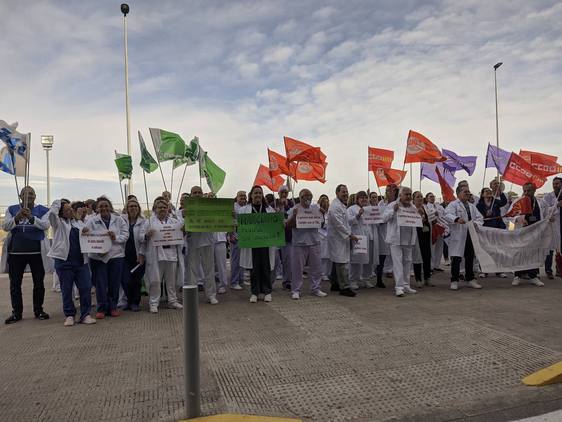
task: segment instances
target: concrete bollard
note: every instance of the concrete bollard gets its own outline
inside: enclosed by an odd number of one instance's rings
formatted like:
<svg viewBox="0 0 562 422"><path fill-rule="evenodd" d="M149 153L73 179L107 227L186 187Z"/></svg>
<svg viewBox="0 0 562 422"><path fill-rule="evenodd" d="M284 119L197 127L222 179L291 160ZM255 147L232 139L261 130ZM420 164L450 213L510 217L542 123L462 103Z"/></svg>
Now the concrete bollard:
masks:
<svg viewBox="0 0 562 422"><path fill-rule="evenodd" d="M184 338L184 391L185 413L187 419L199 417L201 412L200 407L200 358L199 335L198 310L198 287L196 286L183 286L183 316Z"/></svg>

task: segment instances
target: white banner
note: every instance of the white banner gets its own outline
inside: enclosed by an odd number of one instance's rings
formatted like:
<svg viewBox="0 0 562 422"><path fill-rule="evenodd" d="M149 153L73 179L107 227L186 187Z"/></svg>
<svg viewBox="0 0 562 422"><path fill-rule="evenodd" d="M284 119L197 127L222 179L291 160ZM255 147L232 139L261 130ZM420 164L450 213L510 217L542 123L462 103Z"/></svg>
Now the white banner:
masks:
<svg viewBox="0 0 562 422"><path fill-rule="evenodd" d="M543 265L546 257L551 249L555 249L554 223L546 219L528 226L514 230L506 230L480 226L471 221L467 223L469 231L482 272L491 273L520 271L537 268Z"/></svg>
<svg viewBox="0 0 562 422"><path fill-rule="evenodd" d="M369 225L376 224L382 224L383 222L382 213L379 206L367 206L363 208L363 213L362 218L364 223Z"/></svg>
<svg viewBox="0 0 562 422"><path fill-rule="evenodd" d="M89 232L85 234L80 231L80 247L82 253L94 253L103 254L107 253L111 249L112 241L107 231Z"/></svg>
<svg viewBox="0 0 562 422"><path fill-rule="evenodd" d="M160 225L156 228L154 228L155 232L152 237L152 241L154 246L162 246L181 245L184 243L183 234L182 230L172 225L165 225Z"/></svg>
<svg viewBox="0 0 562 422"><path fill-rule="evenodd" d="M296 218L296 227L299 229L306 229L310 228L315 229L321 228L321 226L324 220L320 209L315 207L306 209L307 208L298 207L298 212Z"/></svg>
<svg viewBox="0 0 562 422"><path fill-rule="evenodd" d="M352 254L356 255L360 255L367 254L368 252L368 240L367 236L357 235L355 236L359 239L358 240L357 242L353 244L352 253Z"/></svg>
<svg viewBox="0 0 562 422"><path fill-rule="evenodd" d="M400 207L397 212L397 222L398 226L413 227L423 227L422 219L416 207L412 205L413 206L407 207Z"/></svg>

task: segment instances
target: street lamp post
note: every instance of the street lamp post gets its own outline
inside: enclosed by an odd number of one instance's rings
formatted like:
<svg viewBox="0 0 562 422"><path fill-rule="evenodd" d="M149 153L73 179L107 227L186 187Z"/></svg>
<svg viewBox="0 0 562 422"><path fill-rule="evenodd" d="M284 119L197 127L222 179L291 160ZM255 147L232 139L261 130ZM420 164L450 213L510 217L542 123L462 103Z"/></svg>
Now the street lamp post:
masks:
<svg viewBox="0 0 562 422"><path fill-rule="evenodd" d="M120 7L123 14L124 42L124 50L125 72L125 79L126 121L127 143L127 154L131 157L131 146L130 123L129 100L128 83L128 51L127 28L127 21L126 17L130 10L129 5L124 3ZM132 192L132 183L131 178L129 178L128 185L128 193L131 194Z"/></svg>
<svg viewBox="0 0 562 422"><path fill-rule="evenodd" d="M502 62L498 62L493 67L494 71L494 75L495 97L495 101L496 123L496 146L499 150L499 134L498 113L498 100L497 79L497 69L503 64ZM497 176L499 180L499 168L497 171Z"/></svg>
<svg viewBox="0 0 562 422"><path fill-rule="evenodd" d="M49 153L52 149L54 141L54 137L51 135L41 135L41 143L46 153L47 178L47 203L49 207L51 205L50 186L50 168Z"/></svg>

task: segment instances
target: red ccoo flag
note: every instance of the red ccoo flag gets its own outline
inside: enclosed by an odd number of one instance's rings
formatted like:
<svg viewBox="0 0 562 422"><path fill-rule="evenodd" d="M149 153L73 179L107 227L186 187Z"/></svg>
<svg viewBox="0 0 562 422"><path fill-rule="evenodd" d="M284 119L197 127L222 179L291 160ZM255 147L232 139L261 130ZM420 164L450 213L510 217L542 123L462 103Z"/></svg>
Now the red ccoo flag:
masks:
<svg viewBox="0 0 562 422"><path fill-rule="evenodd" d="M291 172L291 176L297 181L303 180L314 181L318 181L325 184L326 180L325 178L326 168L328 163L312 163L302 161L304 162L291 163L290 166Z"/></svg>
<svg viewBox="0 0 562 422"><path fill-rule="evenodd" d="M260 164L254 181L254 185L265 186L273 192L277 192L280 187L284 184L284 178L280 176L271 176L269 169L267 166Z"/></svg>
<svg viewBox="0 0 562 422"><path fill-rule="evenodd" d="M536 171L529 162L525 161L522 157L517 154L512 152L509 160L504 172L503 177L504 180L508 181L521 186L527 183L534 183L536 188L542 187L546 181L546 178L539 174Z"/></svg>
<svg viewBox="0 0 562 422"><path fill-rule="evenodd" d="M423 135L414 131L410 130L408 135L406 152L404 164L420 162L431 163L446 161L447 158L443 156L439 148Z"/></svg>
<svg viewBox="0 0 562 422"><path fill-rule="evenodd" d="M392 162L394 158L394 151L382 149L378 148L368 147L368 170L373 171L377 168L390 168Z"/></svg>
<svg viewBox="0 0 562 422"><path fill-rule="evenodd" d="M510 207L507 213L502 217L513 217L521 215L533 214L533 210L530 198L527 196L523 196L513 202Z"/></svg>
<svg viewBox="0 0 562 422"><path fill-rule="evenodd" d="M319 163L324 163L326 159L326 155L322 153L319 147L314 147L310 145L300 141L294 139L289 137L284 137L284 141L286 153L287 158L288 162L292 162L296 161L300 162Z"/></svg>
<svg viewBox="0 0 562 422"><path fill-rule="evenodd" d="M291 176L290 171L286 157L272 150L268 149L269 169L272 176L275 176L283 174Z"/></svg>
<svg viewBox="0 0 562 422"><path fill-rule="evenodd" d="M394 184L398 185L402 183L407 173L406 171L399 170L387 168L376 168L373 172L376 181L378 186L381 187L386 186L390 184Z"/></svg>
<svg viewBox="0 0 562 422"><path fill-rule="evenodd" d="M542 153L535 152L531 151L520 150L519 154L525 161L529 162L537 174L546 177L562 173L562 167L557 162L558 157Z"/></svg>
<svg viewBox="0 0 562 422"><path fill-rule="evenodd" d="M449 203L455 200L455 196L454 192L452 188L446 181L443 175L442 176L440 170L436 167L435 171L436 171L439 182L441 189L443 200Z"/></svg>

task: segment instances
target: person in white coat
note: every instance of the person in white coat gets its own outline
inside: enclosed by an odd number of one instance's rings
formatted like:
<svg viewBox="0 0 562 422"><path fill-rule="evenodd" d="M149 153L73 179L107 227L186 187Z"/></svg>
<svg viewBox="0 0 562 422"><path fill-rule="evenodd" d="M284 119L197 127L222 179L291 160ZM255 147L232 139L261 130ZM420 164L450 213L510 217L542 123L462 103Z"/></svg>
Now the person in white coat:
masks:
<svg viewBox="0 0 562 422"><path fill-rule="evenodd" d="M387 243L386 239L387 229L387 223L383 223L378 226L379 250L379 263L376 268L377 283L375 287L382 288L386 287L383 280L383 273L387 270L386 266L389 265L392 269L392 260L390 252L390 247ZM396 201L398 197L399 189L395 184L386 185L385 194L385 199L381 200L378 204L381 214L383 214L390 203Z"/></svg>
<svg viewBox="0 0 562 422"><path fill-rule="evenodd" d="M410 272L412 267L413 251L416 244L417 234L415 227L404 226L400 226L398 220L398 213L401 208L412 208L412 192L410 188L406 187L401 187L398 200L390 203L386 206L383 216L383 221L387 223L386 232L386 241L390 248L390 254L392 258L393 270L393 274L395 282L395 293L397 297L403 297L405 293L414 294L418 292L410 287Z"/></svg>
<svg viewBox="0 0 562 422"><path fill-rule="evenodd" d="M354 254L352 248L350 259L350 270L349 275L351 288L356 290L360 287L373 288L374 286L370 281L375 257L378 265L378 249L373 252L374 225L366 224L363 218L364 207L368 205L368 197L366 191L359 191L355 197L355 204L347 208L347 215L352 234L356 236L364 236L367 240L368 250L367 254Z"/></svg>
<svg viewBox="0 0 562 422"><path fill-rule="evenodd" d="M224 232L213 232L214 242L214 253L215 273L215 277L219 284L218 293L222 294L226 293L228 284L227 277L227 234Z"/></svg>
<svg viewBox="0 0 562 422"><path fill-rule="evenodd" d="M349 281L348 267L350 260L351 243L358 240L356 236L352 234L347 214L347 203L349 196L347 186L341 184L336 187L336 197L331 203L328 213L328 239L330 254L330 258L333 264L333 268L331 277L332 291L339 291L339 295L350 297L356 296L356 294L351 288Z"/></svg>
<svg viewBox="0 0 562 422"><path fill-rule="evenodd" d="M329 278L331 271L332 267L332 263L330 259L329 246L327 236L328 232L327 229L328 225L328 221L326 217L329 209L330 204L329 197L323 193L319 198L318 203L319 207L324 211L324 225L319 229L319 233L321 238L321 249L322 271L322 281L328 281L331 279Z"/></svg>
<svg viewBox="0 0 562 422"><path fill-rule="evenodd" d="M49 271L50 263L46 253L48 249L45 232L49 227L48 213L49 209L44 206L35 204L36 195L33 187L27 186L20 191L20 203L9 207L5 214L3 228L9 234L4 241L1 265L3 272L8 272L10 283L10 293L12 308L12 315L4 321L7 325L21 320L23 311L22 284L25 268L29 265L31 271L33 283L33 310L36 318L40 320L49 319L49 315L43 310L43 305L45 293L44 282L45 272Z"/></svg>
<svg viewBox="0 0 562 422"><path fill-rule="evenodd" d="M250 270L251 294L250 299L250 303L256 303L259 297L263 297L264 302L272 302L272 285L273 271L275 264L275 257L276 247L262 247L260 248L240 248L240 266ZM254 185L250 191L249 196L249 204L239 209L239 214L262 213L275 213L274 209L266 204L262 188L258 185Z"/></svg>
<svg viewBox="0 0 562 422"><path fill-rule="evenodd" d="M75 284L79 292L80 304L80 315L78 322L85 324L95 324L96 320L90 316L91 306L91 277L88 265L87 254L82 253L80 245L80 232L85 226L83 221L75 218L75 211L68 200L54 200L49 213L49 219L53 232L53 240L48 256L54 259L54 267L59 279L62 296L63 310L65 317L64 326L73 326L75 322L76 310L73 299L73 287Z"/></svg>
<svg viewBox="0 0 562 422"><path fill-rule="evenodd" d="M436 199L434 194L430 192L425 197L426 203L425 205L432 228L438 221L438 219L443 219L445 210L441 204L436 203ZM445 271L441 268L441 264L443 257L443 249L444 243L443 236L439 236L431 246L432 266L432 270L435 272L441 272Z"/></svg>
<svg viewBox="0 0 562 422"><path fill-rule="evenodd" d="M182 267L183 267L182 245L168 245L160 246L154 244L154 237L157 231L164 225L173 227L171 229L181 229L185 223L180 216L175 217L170 214L169 203L163 197L154 201L154 214L149 218L149 223L144 225L146 232L141 232L140 236L145 239L145 247L146 277L148 281L149 289L149 311L157 314L162 292L160 286L164 283L167 295L169 309L181 309L184 307L178 301L176 288L178 283L178 279L183 279Z"/></svg>
<svg viewBox="0 0 562 422"><path fill-rule="evenodd" d="M299 300L303 281L303 273L305 265L308 261L308 273L310 280L310 291L313 296L324 297L328 295L320 289L322 275L321 258L321 240L319 228L297 228L297 216L317 213L322 216L323 221L324 211L316 204L312 204L312 194L310 190L306 189L302 189L299 193L299 203L289 210L286 222L286 228L292 229L292 241L291 245L292 251L291 259L292 273L291 282L292 299Z"/></svg>
<svg viewBox="0 0 562 422"><path fill-rule="evenodd" d="M467 186L462 184L456 187L456 194L458 199L450 203L445 210L445 220L449 223L450 229L450 235L447 240L449 253L451 260L451 279L450 290L458 290L459 286L460 268L463 257L465 261L465 280L470 288L481 289L481 285L477 283L474 277L474 262L475 256L474 249L470 235L468 232L467 223L473 221L479 225L483 225L483 217L476 207L470 200L473 196Z"/></svg>
<svg viewBox="0 0 562 422"><path fill-rule="evenodd" d="M244 274L244 270L240 265L240 249L238 245L238 236L235 231L228 234L228 238L230 246L230 265L231 269L230 280L230 287L235 290L243 290ZM247 196L245 191L238 191L236 197L234 204L234 213L237 214L241 208L247 205Z"/></svg>
<svg viewBox="0 0 562 422"><path fill-rule="evenodd" d="M97 306L96 319L102 319L106 316L119 317L120 313L117 307L119 296L119 291L122 281L124 267L125 245L129 235L127 225L121 216L114 211L111 201L105 197L99 197L96 203L96 214L87 221L81 232L85 234L90 232L107 234L111 240L111 247L105 254L93 253L88 254L92 277L96 290L96 298Z"/></svg>
<svg viewBox="0 0 562 422"><path fill-rule="evenodd" d="M562 213L560 212L562 207L562 177L554 177L552 184L553 191L544 195L543 200L547 207L553 209L553 216L555 219L554 225L555 229L556 248L557 252L562 250ZM545 260L545 270L549 279L554 279L553 268L553 252L552 250ZM556 275L562 278L562 275L557 270Z"/></svg>

